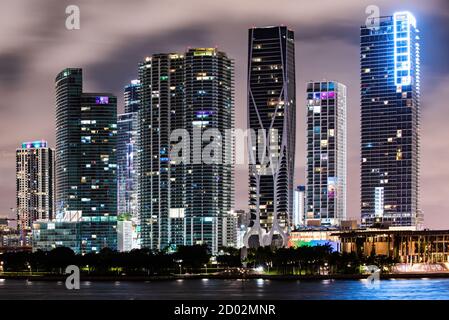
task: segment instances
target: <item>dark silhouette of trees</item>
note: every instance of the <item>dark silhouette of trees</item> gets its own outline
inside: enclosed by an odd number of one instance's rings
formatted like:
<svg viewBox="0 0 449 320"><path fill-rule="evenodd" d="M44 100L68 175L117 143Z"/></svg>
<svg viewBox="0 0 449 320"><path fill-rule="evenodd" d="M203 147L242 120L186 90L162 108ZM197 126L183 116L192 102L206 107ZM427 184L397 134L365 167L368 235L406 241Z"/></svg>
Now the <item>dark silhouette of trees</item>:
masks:
<svg viewBox="0 0 449 320"><path fill-rule="evenodd" d="M28 252L7 252L0 256L3 262L3 267L4 271L11 272L19 272L30 271L31 266L30 263L32 260L32 254Z"/></svg>
<svg viewBox="0 0 449 320"><path fill-rule="evenodd" d="M46 257L47 263L47 267L46 269L52 272L63 273L65 272L65 268L69 265L76 265L78 262L74 252L70 248L62 247L58 247L48 252Z"/></svg>
<svg viewBox="0 0 449 320"><path fill-rule="evenodd" d="M95 275L165 275L181 273L201 273L205 265L209 264L211 255L207 245L196 245L194 246L179 246L174 254L164 251L154 251L147 249L135 249L129 252L117 252L107 248L103 249L98 253L90 253L83 255L77 255L69 248L60 247L47 252L42 251L30 252L10 252L0 255L0 259L3 263L4 272L41 272L63 274L67 265L78 265L83 272ZM249 249L245 262L248 268L256 268L263 267L265 272L285 275L356 274L361 272L361 265L376 265L383 271L388 271L392 265L398 261L390 257L372 254L368 256L355 253L346 253L332 252L331 245L322 246L303 246L295 248L280 248L274 250L268 246ZM240 249L230 248L223 248L216 258L217 264L213 269L232 269L242 266Z"/></svg>
<svg viewBox="0 0 449 320"><path fill-rule="evenodd" d="M211 256L207 245L196 245L192 246L179 246L176 253L174 255L175 259L181 264L183 268L187 268L193 271L198 271L203 266L209 262Z"/></svg>
<svg viewBox="0 0 449 320"><path fill-rule="evenodd" d="M222 249L223 250L223 254L218 255L217 258L217 262L220 266L224 267L231 268L241 267L242 263L241 262L241 257L240 250L232 247L227 247Z"/></svg>

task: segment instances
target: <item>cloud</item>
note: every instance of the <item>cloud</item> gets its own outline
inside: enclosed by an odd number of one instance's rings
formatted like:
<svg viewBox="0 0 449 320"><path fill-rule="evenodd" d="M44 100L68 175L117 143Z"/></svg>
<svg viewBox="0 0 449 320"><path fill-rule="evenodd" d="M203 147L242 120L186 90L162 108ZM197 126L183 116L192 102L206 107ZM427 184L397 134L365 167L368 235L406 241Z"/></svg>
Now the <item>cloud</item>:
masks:
<svg viewBox="0 0 449 320"><path fill-rule="evenodd" d="M9 208L15 205L15 176L14 151L22 140L46 139L54 146L54 77L63 67L72 66L84 68L85 91L111 91L121 99L123 86L137 75L137 64L144 56L160 52L184 51L189 46L217 46L235 60L236 92L236 126L242 128L246 127L246 86L247 32L248 27L284 24L295 30L296 48L297 108L296 182L304 184L305 147L305 83L310 80L333 79L348 85L348 196L349 216L359 218L359 48L359 26L364 23L366 6L372 4L372 0L332 0L310 1L286 0L240 0L218 1L192 0L95 0L56 0L24 1L2 0L0 11L0 96L0 216L9 212ZM444 122L447 118L445 101L449 101L445 90L449 73L449 30L447 26L449 7L446 0L412 1L377 0L382 15L406 9L416 14L422 35L423 124L422 128L423 154L422 174L423 206L429 226L437 226L444 216L444 197L449 191L439 178L445 161L437 162L436 153L443 159L449 156L445 139L449 132ZM236 169L236 208L247 208L247 170L243 165ZM70 4L79 5L81 12L81 28L78 32L65 30L65 7Z"/></svg>

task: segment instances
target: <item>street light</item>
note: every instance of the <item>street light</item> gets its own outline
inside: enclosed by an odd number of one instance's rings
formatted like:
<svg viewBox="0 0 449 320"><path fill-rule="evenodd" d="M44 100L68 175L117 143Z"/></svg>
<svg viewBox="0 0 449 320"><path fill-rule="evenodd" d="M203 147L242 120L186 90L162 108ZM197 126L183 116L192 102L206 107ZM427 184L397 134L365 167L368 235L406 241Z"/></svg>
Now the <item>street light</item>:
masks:
<svg viewBox="0 0 449 320"><path fill-rule="evenodd" d="M181 259L177 260L174 261L177 263L178 263L179 269L179 274L183 273L182 272L182 264L183 260Z"/></svg>

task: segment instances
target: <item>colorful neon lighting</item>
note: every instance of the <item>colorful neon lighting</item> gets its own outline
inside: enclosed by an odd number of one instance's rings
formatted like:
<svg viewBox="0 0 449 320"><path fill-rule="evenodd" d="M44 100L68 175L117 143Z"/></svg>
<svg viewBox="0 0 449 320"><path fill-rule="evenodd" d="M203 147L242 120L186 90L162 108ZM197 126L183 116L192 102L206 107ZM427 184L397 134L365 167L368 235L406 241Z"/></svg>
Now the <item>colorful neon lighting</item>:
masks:
<svg viewBox="0 0 449 320"><path fill-rule="evenodd" d="M23 142L22 144L22 148L28 149L33 148L46 148L47 146L47 141L43 140L37 140L39 141Z"/></svg>
<svg viewBox="0 0 449 320"><path fill-rule="evenodd" d="M109 104L109 97L107 96L98 96L96 97L95 98L95 103L98 104Z"/></svg>

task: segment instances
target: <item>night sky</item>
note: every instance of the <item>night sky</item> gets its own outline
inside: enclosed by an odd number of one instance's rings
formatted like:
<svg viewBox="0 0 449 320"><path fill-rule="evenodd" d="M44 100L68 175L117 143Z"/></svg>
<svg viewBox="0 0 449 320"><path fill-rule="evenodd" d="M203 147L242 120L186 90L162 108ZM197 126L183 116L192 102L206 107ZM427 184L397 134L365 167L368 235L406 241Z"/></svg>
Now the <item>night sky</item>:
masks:
<svg viewBox="0 0 449 320"><path fill-rule="evenodd" d="M15 150L22 141L44 139L54 148L55 133L54 78L59 71L66 67L82 67L84 71L84 91L109 91L118 95L122 110L123 86L137 76L137 63L148 55L164 52L183 52L190 47L217 47L235 60L236 90L236 127L246 128L247 29L254 26L287 25L295 32L296 46L297 121L296 167L295 180L297 184L304 184L305 144L305 85L308 80L337 80L348 86L348 216L359 219L360 150L359 35L359 28L366 20L365 8L369 5L378 5L381 15L390 15L396 11L408 10L414 14L421 32L422 83L421 170L421 200L426 228L449 228L449 171L447 167L449 153L449 0L405 1L393 0L317 0L313 1L287 0L208 0L99 0L94 1L58 0L1 0L0 9L0 216L11 215L10 207L15 207ZM236 209L247 209L247 169L244 164L236 167ZM78 5L81 12L81 29L69 31L65 27L65 7L72 4Z"/></svg>

